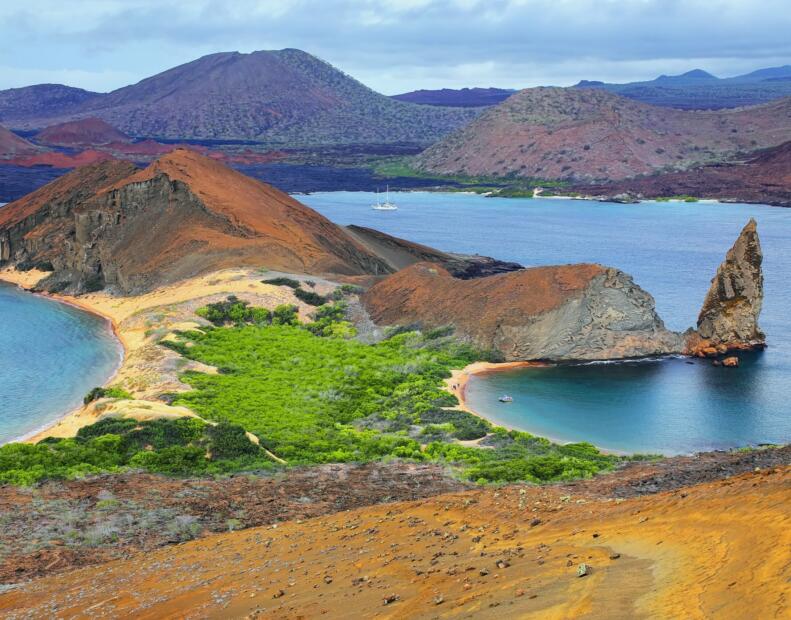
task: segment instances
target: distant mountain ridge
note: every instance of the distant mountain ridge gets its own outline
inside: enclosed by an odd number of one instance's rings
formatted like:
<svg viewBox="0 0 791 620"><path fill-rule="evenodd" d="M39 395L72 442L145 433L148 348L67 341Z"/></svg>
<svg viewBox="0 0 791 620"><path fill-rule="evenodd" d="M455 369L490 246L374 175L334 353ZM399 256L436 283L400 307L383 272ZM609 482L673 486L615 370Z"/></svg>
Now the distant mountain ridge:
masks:
<svg viewBox="0 0 791 620"><path fill-rule="evenodd" d="M391 96L393 99L420 104L439 106L468 107L483 107L497 104L506 99L518 90L513 89L487 88L475 87L471 88L451 89L447 88L432 90L418 90Z"/></svg>
<svg viewBox="0 0 791 620"><path fill-rule="evenodd" d="M488 109L474 121L419 154L414 161L419 169L432 173L597 181L621 179L727 160L739 154L777 145L791 139L791 97L754 107L720 111L680 110L649 105L599 89L541 88L524 89L497 106Z"/></svg>
<svg viewBox="0 0 791 620"><path fill-rule="evenodd" d="M653 80L627 83L608 83L592 80L582 80L573 88L597 88L650 104L683 109L715 109L730 108L763 103L791 95L791 64L782 66L760 69L749 73L728 78L720 78L700 69L695 69L679 75L662 75Z"/></svg>
<svg viewBox="0 0 791 620"><path fill-rule="evenodd" d="M7 126L20 127L22 122L31 118L39 118L56 117L74 112L82 105L93 99L99 98L103 94L58 84L41 84L25 87L0 90L0 122Z"/></svg>
<svg viewBox="0 0 791 620"><path fill-rule="evenodd" d="M178 139L254 140L277 145L373 144L402 143L428 144L475 117L477 110L422 106L395 100L374 91L327 63L305 52L294 49L248 53L231 52L211 54L103 95L65 90L56 105L48 106L56 97L35 98L38 87L32 87L26 96L0 91L0 117L13 120L15 128L40 128L54 123L97 116L130 136Z"/></svg>

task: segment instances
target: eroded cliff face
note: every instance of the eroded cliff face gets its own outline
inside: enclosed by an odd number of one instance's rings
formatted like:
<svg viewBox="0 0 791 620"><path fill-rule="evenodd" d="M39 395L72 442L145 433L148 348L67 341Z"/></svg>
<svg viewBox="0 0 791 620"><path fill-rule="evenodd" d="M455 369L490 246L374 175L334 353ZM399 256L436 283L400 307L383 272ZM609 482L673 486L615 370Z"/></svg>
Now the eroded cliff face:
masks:
<svg viewBox="0 0 791 620"><path fill-rule="evenodd" d="M692 344L693 352L700 353L714 348L721 352L736 349L764 348L765 336L757 323L763 301L763 279L762 266L763 256L755 220L750 219L720 265L712 282L697 321L697 334L701 340Z"/></svg>
<svg viewBox="0 0 791 620"><path fill-rule="evenodd" d="M459 337L481 348L498 351L507 361L534 360L562 361L623 359L672 354L719 356L731 350L763 347L765 339L757 324L763 297L762 255L755 224L751 219L719 268L701 312L697 329L681 333L667 330L656 312L653 297L635 284L630 276L614 268L585 264L535 268L468 280L460 279L438 264L420 263L402 270L378 283L365 294L363 301L372 319L381 325L418 325L428 328L452 325Z"/></svg>
<svg viewBox="0 0 791 620"><path fill-rule="evenodd" d="M470 280L455 279L446 269L434 264L420 263L390 276L369 290L362 299L373 320L383 325L406 325L416 323L428 328L454 325L457 336L483 349L498 350L507 361L524 360L594 360L617 359L673 353L680 350L685 340L681 335L667 330L655 311L653 298L637 286L628 275L616 269L588 264L534 268Z"/></svg>
<svg viewBox="0 0 791 620"><path fill-rule="evenodd" d="M39 286L53 292L80 293L107 287L121 294L135 294L205 272L229 267L252 266L308 274L380 275L393 272L394 268L346 231L284 193L193 152L178 149L142 170L121 162L108 162L70 173L41 190L3 208L0 218L0 261L23 267L38 267L53 271Z"/></svg>

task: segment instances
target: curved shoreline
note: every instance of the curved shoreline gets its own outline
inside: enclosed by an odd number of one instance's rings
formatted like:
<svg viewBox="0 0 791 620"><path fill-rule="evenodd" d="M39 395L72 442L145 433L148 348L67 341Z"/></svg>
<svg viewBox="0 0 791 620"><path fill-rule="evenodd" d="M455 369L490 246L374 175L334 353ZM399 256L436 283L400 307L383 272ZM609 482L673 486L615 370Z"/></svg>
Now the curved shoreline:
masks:
<svg viewBox="0 0 791 620"><path fill-rule="evenodd" d="M24 278L15 279L7 277L9 273L20 273L5 271L0 273L0 281L18 288L29 293L49 300L76 308L81 311L101 319L109 329L117 343L118 359L116 365L100 387L107 387L116 378L123 366L128 354L128 346L115 320L110 316L101 312L95 308L71 298L54 294L36 291L25 285L30 283ZM7 443L36 443L48 436L51 429L70 419L77 418L85 405L79 405L63 412L50 422L41 425L19 436L11 438Z"/></svg>
<svg viewBox="0 0 791 620"><path fill-rule="evenodd" d="M500 422L471 408L466 398L466 390L471 377L485 375L522 368L531 368L546 367L554 365L546 362L521 361L497 363L487 362L475 362L460 369L454 369L450 378L445 380L445 390L457 397L459 404L456 408L471 414L496 426L511 430L528 433L532 435L546 439L557 444L577 443L577 441L553 437L541 432L536 432L524 427L517 428L509 424ZM634 453L595 446L601 453L624 456ZM478 439L471 443L477 443Z"/></svg>

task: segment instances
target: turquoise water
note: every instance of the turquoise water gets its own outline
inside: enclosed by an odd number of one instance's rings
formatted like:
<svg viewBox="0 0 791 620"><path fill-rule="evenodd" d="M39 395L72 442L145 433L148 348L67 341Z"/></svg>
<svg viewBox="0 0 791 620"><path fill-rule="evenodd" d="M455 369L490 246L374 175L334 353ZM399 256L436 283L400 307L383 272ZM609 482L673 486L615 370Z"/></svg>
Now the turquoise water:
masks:
<svg viewBox="0 0 791 620"><path fill-rule="evenodd" d="M73 307L22 291L16 287L0 283L0 444L29 433L52 422L81 403L83 397L91 388L103 384L112 374L120 362L120 346L106 321Z"/></svg>
<svg viewBox="0 0 791 620"><path fill-rule="evenodd" d="M655 296L659 313L671 329L684 329L693 325L714 272L749 217L757 219L765 256L765 301L761 322L770 346L765 352L744 356L740 369L715 368L705 361L670 360L533 369L475 377L469 382L468 395L471 407L498 422L564 441L590 441L606 449L629 452L648 451L669 454L791 440L791 210L757 205L694 203L647 203L632 205L549 199L529 200L487 198L475 195L416 192L392 195L400 210L382 213L368 208L376 197L371 193L331 192L298 197L337 223L365 225L448 251L485 254L531 266L578 262L596 262L617 267L633 275L636 282ZM500 404L496 398L504 392L514 396L513 404Z"/></svg>

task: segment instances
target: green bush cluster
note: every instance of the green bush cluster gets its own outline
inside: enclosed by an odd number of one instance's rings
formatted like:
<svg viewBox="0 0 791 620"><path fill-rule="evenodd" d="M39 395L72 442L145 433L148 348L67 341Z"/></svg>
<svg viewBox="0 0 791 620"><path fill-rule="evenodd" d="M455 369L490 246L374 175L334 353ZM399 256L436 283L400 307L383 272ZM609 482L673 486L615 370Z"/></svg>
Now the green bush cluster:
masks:
<svg viewBox="0 0 791 620"><path fill-rule="evenodd" d="M89 391L83 399L83 403L87 405L89 403L102 398L130 399L134 398L132 394L120 387L95 387Z"/></svg>
<svg viewBox="0 0 791 620"><path fill-rule="evenodd" d="M582 443L560 445L527 433L497 428L490 448L467 447L456 444L435 442L426 447L426 452L431 458L462 466L464 477L481 483L526 481L538 483L589 477L600 471L612 469L621 459L615 456L602 454L592 444Z"/></svg>
<svg viewBox="0 0 791 620"><path fill-rule="evenodd" d="M296 297L303 302L313 306L320 306L326 304L328 300L327 298L313 291L307 291L301 288L297 288L293 291Z"/></svg>
<svg viewBox="0 0 791 620"><path fill-rule="evenodd" d="M467 412L459 410L447 409L433 409L421 415L420 420L421 423L443 425L449 426L450 434L455 438L461 440L472 440L479 439L486 436L492 429L492 425L483 419Z"/></svg>
<svg viewBox="0 0 791 620"><path fill-rule="evenodd" d="M272 313L266 308L248 306L249 302L241 300L232 295L224 301L209 304L196 310L196 314L217 326L225 325L230 323L235 324L253 323L258 324L269 324L272 320Z"/></svg>
<svg viewBox="0 0 791 620"><path fill-rule="evenodd" d="M294 279L289 278L285 277L278 277L276 278L262 280L262 283L268 284L276 286L286 286L291 288L296 289L300 287L300 282Z"/></svg>
<svg viewBox="0 0 791 620"><path fill-rule="evenodd" d="M241 427L226 422L213 427L196 418L163 419L141 422L129 419L107 418L81 429L74 439L48 438L36 444L13 443L0 447L0 483L27 485L46 479L64 479L105 472L115 472L127 469L140 469L167 474L190 475L272 467L272 462L261 449L250 441Z"/></svg>

